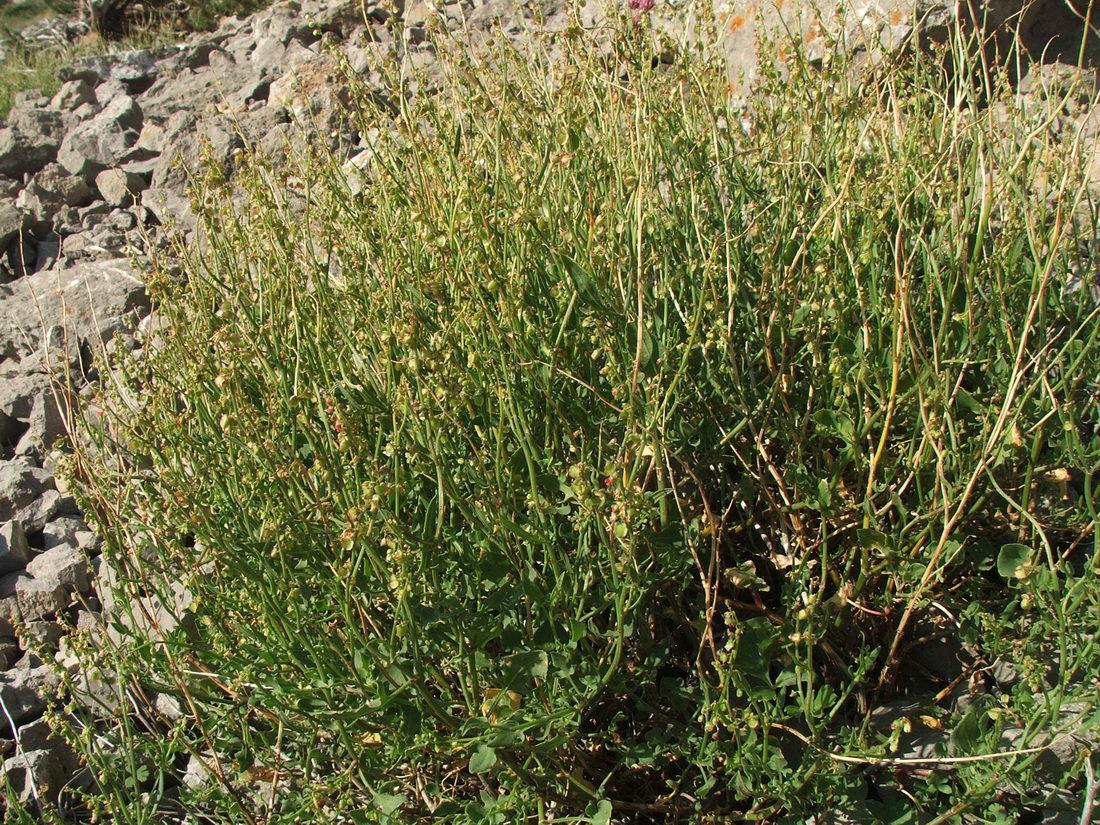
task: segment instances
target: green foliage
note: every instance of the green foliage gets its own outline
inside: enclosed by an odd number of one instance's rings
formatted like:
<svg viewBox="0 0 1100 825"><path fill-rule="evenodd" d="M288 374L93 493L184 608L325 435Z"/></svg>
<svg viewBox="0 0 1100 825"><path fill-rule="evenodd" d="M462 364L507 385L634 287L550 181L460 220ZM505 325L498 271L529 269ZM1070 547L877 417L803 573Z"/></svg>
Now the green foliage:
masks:
<svg viewBox="0 0 1100 825"><path fill-rule="evenodd" d="M1081 147L1053 141L1009 98L978 107L958 74L924 58L858 76L839 57L822 70L793 56L766 77L749 115L728 97L724 67L709 52L655 44L647 29L623 20L600 36L570 29L545 48L441 46L439 94L412 96L389 66L389 95L357 93L358 130L374 140L367 187L353 195L340 161L321 150L274 166L254 157L230 185L215 175L195 195L206 241L182 250L182 276L168 266L151 281L165 328L89 432L100 449L78 453L73 473L120 577L113 647L76 646L85 670L99 665L125 693L114 730L79 740L101 786L85 803L117 822L153 822L180 808L219 822L636 822L801 821L822 809L862 811L871 822L924 821L969 809L996 822L1005 787L1024 793L1040 754L1000 755L1004 730L1022 728L1018 751L1065 726L1069 699L1095 707L1097 386L1100 363L1095 302L1066 288L1073 250L1065 235L1080 194ZM956 711L952 695L883 731L867 714L908 683L919 623L932 623L971 646L972 683L997 655L1015 662L1023 678L1015 688L982 693ZM888 761L909 729L946 730L938 755L978 761L922 764L919 782ZM173 780L188 759L201 758L214 779L191 789ZM173 722L148 707L150 691L178 697L184 717Z"/></svg>

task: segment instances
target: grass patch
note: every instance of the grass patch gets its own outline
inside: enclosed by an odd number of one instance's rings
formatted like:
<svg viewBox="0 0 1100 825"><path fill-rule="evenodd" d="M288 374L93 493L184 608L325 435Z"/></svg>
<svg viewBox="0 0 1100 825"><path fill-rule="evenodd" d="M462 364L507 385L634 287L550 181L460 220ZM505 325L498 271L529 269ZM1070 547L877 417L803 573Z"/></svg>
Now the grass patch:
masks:
<svg viewBox="0 0 1100 825"><path fill-rule="evenodd" d="M69 2L58 2L54 0L23 0L19 2L6 2L0 8L0 33L8 39L24 27L48 17L74 14L76 7L75 3Z"/></svg>
<svg viewBox="0 0 1100 825"><path fill-rule="evenodd" d="M1039 780L1074 789L1081 757L1048 775L1042 745L1071 724L1086 732L1096 710L1098 331L1096 302L1066 288L1076 253L1068 228L1082 197L1082 146L1056 140L1007 93L974 90L946 60L910 57L872 75L849 72L842 54L820 69L788 50L746 112L729 100L724 68L712 53L659 42L626 18L598 35L574 29L520 53L498 41L488 54L443 41L438 95L404 95L411 73L387 64L388 95L356 94L361 133L376 135L366 188L353 195L339 162L322 151L273 167L255 157L231 185L213 176L195 194L209 244L182 249L182 275L165 270L150 283L167 327L155 353L120 380L112 405L126 414L89 416L100 450L78 452L72 471L119 575L117 647L77 646L85 673L112 673L120 709L100 734L73 732L101 785L86 803L114 822L155 822L177 810L215 822L796 822L829 809L886 822L1014 821L1015 811L1042 804ZM926 633L958 640L959 677L928 677L917 657ZM875 722L873 710L909 690L926 702L893 724ZM934 738L927 763L890 762L915 729ZM192 789L176 781L187 759L201 759L212 779ZM152 692L176 696L184 716L167 720L150 706ZM996 686L986 672L997 657L1015 664L1020 679ZM230 187L246 193L244 207L230 208Z"/></svg>

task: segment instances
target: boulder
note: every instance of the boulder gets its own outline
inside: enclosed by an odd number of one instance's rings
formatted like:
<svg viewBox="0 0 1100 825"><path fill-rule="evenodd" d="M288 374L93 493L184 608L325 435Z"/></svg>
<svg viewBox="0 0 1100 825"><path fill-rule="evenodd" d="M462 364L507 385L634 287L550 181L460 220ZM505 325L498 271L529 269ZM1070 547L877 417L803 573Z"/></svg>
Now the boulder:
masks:
<svg viewBox="0 0 1100 825"><path fill-rule="evenodd" d="M56 621L43 620L29 622L23 626L20 635L20 642L24 651L31 651L39 655L52 654L58 650L60 640L64 637L66 632L64 627Z"/></svg>
<svg viewBox="0 0 1100 825"><path fill-rule="evenodd" d="M159 68L158 63L179 51L179 46L164 46L156 48L131 50L113 54L80 58L61 70L60 77L63 81L83 80L93 88L107 84L106 94L96 93L102 101L108 98L112 91L119 90L128 95L140 94L148 89L158 76Z"/></svg>
<svg viewBox="0 0 1100 825"><path fill-rule="evenodd" d="M21 725L39 717L46 708L46 696L55 690L58 681L50 666L24 667L21 662L14 668L0 674L0 696L15 725Z"/></svg>
<svg viewBox="0 0 1100 825"><path fill-rule="evenodd" d="M78 516L59 516L45 525L39 537L40 544L46 551L59 546L68 546L86 550L94 548L96 543L94 534L89 526Z"/></svg>
<svg viewBox="0 0 1100 825"><path fill-rule="evenodd" d="M229 172L234 150L242 146L243 142L231 117L223 115L215 115L200 119L188 112L177 112L165 122L163 129L164 152L151 164L151 186L156 189L172 189L182 194L187 190L190 173L198 172L204 163L218 166L224 174Z"/></svg>
<svg viewBox="0 0 1100 825"><path fill-rule="evenodd" d="M64 494L55 489L46 491L32 502L18 511L13 518L19 521L28 533L37 533L44 529L46 524L61 515L76 515L79 511L74 498L70 495Z"/></svg>
<svg viewBox="0 0 1100 825"><path fill-rule="evenodd" d="M83 551L69 545L59 545L38 555L26 565L26 571L35 578L51 584L57 584L72 592L87 593L90 588L90 573L88 560Z"/></svg>
<svg viewBox="0 0 1100 825"><path fill-rule="evenodd" d="M62 125L62 118L59 112L33 107L12 108L8 118L7 127L0 130L0 173L9 177L18 178L37 171L55 158L58 150Z"/></svg>
<svg viewBox="0 0 1100 825"><path fill-rule="evenodd" d="M68 433L66 418L69 400L66 392L59 388L52 387L47 391L36 395L30 412L22 422L25 430L14 448L14 455L43 457L59 438Z"/></svg>
<svg viewBox="0 0 1100 825"><path fill-rule="evenodd" d="M149 304L144 285L125 259L82 263L63 269L42 271L0 287L0 358L20 359L43 348L70 357L72 350L84 347L93 353L118 333L131 328L133 323L147 312Z"/></svg>
<svg viewBox="0 0 1100 825"><path fill-rule="evenodd" d="M350 102L350 93L337 60L327 54L313 55L307 50L302 50L288 59L297 67L292 71L288 71L271 83L268 95L268 105L285 108L300 125L308 129L312 127L325 137L346 125L347 107Z"/></svg>
<svg viewBox="0 0 1100 825"><path fill-rule="evenodd" d="M0 373L0 411L15 420L25 421L29 418L38 396L51 391L51 380L46 374L39 372L10 371Z"/></svg>
<svg viewBox="0 0 1100 825"><path fill-rule="evenodd" d="M73 764L67 764L61 752L54 748L46 748L37 750L22 750L0 764L0 776L10 782L18 800L26 805L35 799L56 802L56 796L66 783L73 768Z"/></svg>
<svg viewBox="0 0 1100 825"><path fill-rule="evenodd" d="M254 87L263 78L259 70L248 65L240 65L231 61L223 61L219 70L210 64L196 70L184 71L177 75L161 77L142 97L143 110L152 118L165 119L175 113L184 112L194 115L210 113L225 105L243 88L250 85Z"/></svg>
<svg viewBox="0 0 1100 825"><path fill-rule="evenodd" d="M133 98L125 95L118 95L109 102L99 114L75 127L64 136L57 154L58 162L74 175L79 175L89 180L103 170L119 165L127 156L131 148L136 144L143 121L142 110Z"/></svg>
<svg viewBox="0 0 1100 825"><path fill-rule="evenodd" d="M59 581L51 579L38 579L25 572L15 572L0 578L0 614L10 621L30 622L50 618L68 605L68 591Z"/></svg>

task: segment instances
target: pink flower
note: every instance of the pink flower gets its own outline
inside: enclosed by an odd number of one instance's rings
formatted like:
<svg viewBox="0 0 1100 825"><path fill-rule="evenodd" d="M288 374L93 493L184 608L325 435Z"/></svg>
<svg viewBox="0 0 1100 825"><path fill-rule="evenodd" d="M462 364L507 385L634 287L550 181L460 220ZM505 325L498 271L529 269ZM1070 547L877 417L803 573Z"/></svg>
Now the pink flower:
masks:
<svg viewBox="0 0 1100 825"><path fill-rule="evenodd" d="M637 12L647 12L653 9L656 0L629 0L629 8Z"/></svg>

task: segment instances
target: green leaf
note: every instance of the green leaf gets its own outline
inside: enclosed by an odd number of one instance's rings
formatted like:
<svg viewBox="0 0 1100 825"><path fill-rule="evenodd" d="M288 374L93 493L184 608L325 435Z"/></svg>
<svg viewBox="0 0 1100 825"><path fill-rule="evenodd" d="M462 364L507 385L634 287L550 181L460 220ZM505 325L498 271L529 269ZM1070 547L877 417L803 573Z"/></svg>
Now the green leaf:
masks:
<svg viewBox="0 0 1100 825"><path fill-rule="evenodd" d="M590 817L589 822L593 825L609 825L613 811L612 804L607 800L601 800L598 804L595 811Z"/></svg>
<svg viewBox="0 0 1100 825"><path fill-rule="evenodd" d="M405 795L394 795L381 793L377 793L373 798L372 802L374 806L384 814L388 816L398 810L407 801Z"/></svg>
<svg viewBox="0 0 1100 825"><path fill-rule="evenodd" d="M469 770L473 773L483 773L488 771L496 764L497 760L496 752L493 748L483 744L479 746L477 750L470 759L469 764Z"/></svg>
<svg viewBox="0 0 1100 825"><path fill-rule="evenodd" d="M972 752L976 746L981 732L978 719L978 715L974 708L970 708L963 716L955 726L951 734L949 743L951 752L955 754L966 754Z"/></svg>
<svg viewBox="0 0 1100 825"><path fill-rule="evenodd" d="M1031 561L1031 548L1025 545L1016 543L1011 543L1002 546L997 559L997 568L999 573L1006 578L1024 578Z"/></svg>

